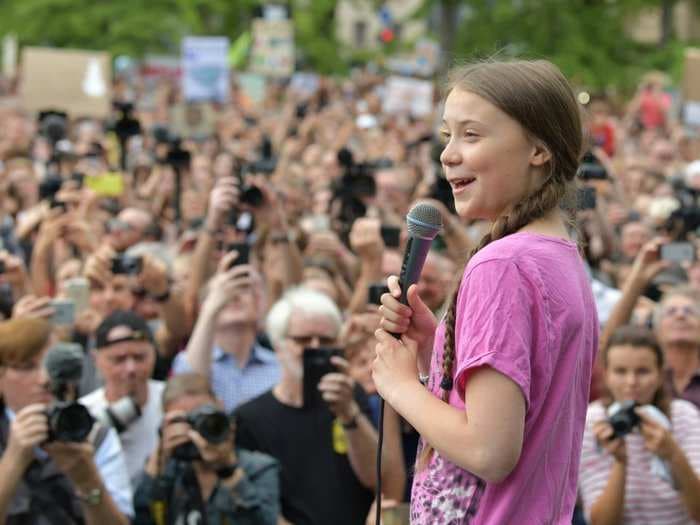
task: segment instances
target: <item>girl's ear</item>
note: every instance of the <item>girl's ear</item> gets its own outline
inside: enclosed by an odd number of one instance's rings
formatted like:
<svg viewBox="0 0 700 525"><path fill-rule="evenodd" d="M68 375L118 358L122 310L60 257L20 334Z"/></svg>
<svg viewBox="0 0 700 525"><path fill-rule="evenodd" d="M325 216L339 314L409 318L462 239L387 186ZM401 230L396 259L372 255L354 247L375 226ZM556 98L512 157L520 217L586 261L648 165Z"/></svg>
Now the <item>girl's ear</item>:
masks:
<svg viewBox="0 0 700 525"><path fill-rule="evenodd" d="M538 141L534 145L530 160L530 165L539 167L544 165L551 160L551 153L547 147L542 143Z"/></svg>

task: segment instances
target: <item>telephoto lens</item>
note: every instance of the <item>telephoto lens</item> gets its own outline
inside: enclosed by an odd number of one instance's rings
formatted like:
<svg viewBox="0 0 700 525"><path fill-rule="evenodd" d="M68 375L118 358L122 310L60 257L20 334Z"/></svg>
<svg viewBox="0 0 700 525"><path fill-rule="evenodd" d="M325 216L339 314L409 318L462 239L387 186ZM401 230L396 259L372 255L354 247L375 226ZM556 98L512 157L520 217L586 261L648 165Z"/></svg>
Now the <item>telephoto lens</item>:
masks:
<svg viewBox="0 0 700 525"><path fill-rule="evenodd" d="M97 420L103 425L107 427L113 427L119 434L124 431L137 419L141 416L141 408L132 397L126 396L113 403L97 414Z"/></svg>

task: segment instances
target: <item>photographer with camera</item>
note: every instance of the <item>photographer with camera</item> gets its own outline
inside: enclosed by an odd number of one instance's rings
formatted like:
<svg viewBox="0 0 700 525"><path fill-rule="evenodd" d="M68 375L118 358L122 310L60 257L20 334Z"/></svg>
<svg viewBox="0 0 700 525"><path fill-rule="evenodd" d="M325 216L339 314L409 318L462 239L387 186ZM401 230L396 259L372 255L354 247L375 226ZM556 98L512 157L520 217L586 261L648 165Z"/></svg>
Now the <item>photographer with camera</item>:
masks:
<svg viewBox="0 0 700 525"><path fill-rule="evenodd" d="M202 304L194 330L185 350L175 357L172 370L175 374L195 372L209 378L214 392L229 411L267 391L279 381L280 367L276 355L257 340L265 306L263 282L259 273L251 264L236 264L242 254L234 251L225 255L220 262L218 271L208 284L206 296Z"/></svg>
<svg viewBox="0 0 700 525"><path fill-rule="evenodd" d="M263 260L260 266L265 278L264 283L267 294L272 302L288 287L300 281L302 264L300 252L290 232L284 203L269 183L262 177L227 174L217 180L210 194L208 207L203 227L197 240L186 298L187 307L191 317L196 317L198 310L198 293L217 268L217 248L236 242L247 242L251 239L259 239L260 250L251 249L251 254L262 254ZM252 225L240 225L241 216L253 218Z"/></svg>
<svg viewBox="0 0 700 525"><path fill-rule="evenodd" d="M0 521L8 525L35 523L55 525L83 524L87 525L126 524L133 514L131 490L119 441L115 433L95 426L85 440L92 425L89 420L85 426L85 413L80 414L80 405L53 401L52 391L63 390L68 400L75 385L65 385L57 389L52 377L49 347L52 339L50 325L42 319L17 319L0 324L0 390L2 394L2 410L0 414Z"/></svg>
<svg viewBox="0 0 700 525"><path fill-rule="evenodd" d="M677 287L669 290L663 295L654 313L653 324L655 335L664 353L667 368L665 372L666 386L673 396L692 402L696 407L700 408L700 294L688 287ZM606 347L606 341L617 328L629 322L645 290L656 276L662 271L670 267L671 263L661 258L661 250L666 241L660 237L645 244L635 260L628 277L622 289L622 296L615 306L601 334L601 348Z"/></svg>
<svg viewBox="0 0 700 525"><path fill-rule="evenodd" d="M90 284L90 307L76 322L76 331L80 337L86 341L85 347L91 348L97 326L103 319L116 310L145 310L145 299L153 303L147 306L154 306L159 322L154 334L158 355L163 361L168 362L189 333L191 325L186 315L183 297L171 283L166 264L148 250L149 245L141 243L133 246L124 253L118 255L110 245L103 245L88 258L85 265L84 274ZM100 386L99 378L93 374L88 373L81 386L81 392L88 393Z"/></svg>
<svg viewBox="0 0 700 525"><path fill-rule="evenodd" d="M199 523L198 519L211 525L234 523L242 525L276 525L279 512L279 469L276 460L264 454L238 449L234 446L235 425L222 409L221 404L214 395L205 377L198 374L184 374L170 378L163 392L162 400L164 415L158 447L148 460L144 475L135 492L136 525L162 525L174 523Z"/></svg>
<svg viewBox="0 0 700 525"><path fill-rule="evenodd" d="M118 310L108 315L99 325L96 331L95 363L104 381L104 386L81 398L81 402L87 406L96 419L118 430L129 476L134 486L142 472L144 464L157 445L157 433L162 417L160 399L164 386L162 382L150 379L154 370L156 355L152 334L145 320L132 311Z"/></svg>
<svg viewBox="0 0 700 525"><path fill-rule="evenodd" d="M237 444L242 448L264 452L280 461L282 514L286 520L296 525L355 524L364 522L373 498L371 490L376 485L375 459L378 435L372 426L366 393L349 377L348 364L336 346L342 322L341 314L336 305L324 294L300 287L289 290L271 309L267 318L267 331L279 356L282 366L282 379L269 391L237 409ZM384 463L385 479L403 475L403 466L392 462L392 469ZM402 482L394 485L398 493L386 494L392 498L401 498Z"/></svg>
<svg viewBox="0 0 700 525"><path fill-rule="evenodd" d="M700 520L700 414L691 403L683 400L671 400L664 387L664 355L650 330L626 325L612 333L602 354L608 396L589 405L584 433L579 478L579 487L585 511L591 525L611 524L674 523L692 525Z"/></svg>

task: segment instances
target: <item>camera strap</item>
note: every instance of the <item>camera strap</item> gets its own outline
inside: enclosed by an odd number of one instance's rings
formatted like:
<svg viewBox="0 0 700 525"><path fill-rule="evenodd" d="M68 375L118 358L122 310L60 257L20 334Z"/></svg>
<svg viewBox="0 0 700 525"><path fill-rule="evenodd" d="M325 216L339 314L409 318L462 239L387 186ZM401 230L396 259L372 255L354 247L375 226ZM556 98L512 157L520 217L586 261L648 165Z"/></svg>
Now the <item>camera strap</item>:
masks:
<svg viewBox="0 0 700 525"><path fill-rule="evenodd" d="M205 504L201 496L200 487L192 464L188 464L181 465L185 468L179 469L181 474L177 476L176 489L172 502L177 501L182 501L183 503L175 514L175 525L183 524L194 522L200 525L207 525L207 514ZM193 515L198 515L199 520L195 521L191 521Z"/></svg>

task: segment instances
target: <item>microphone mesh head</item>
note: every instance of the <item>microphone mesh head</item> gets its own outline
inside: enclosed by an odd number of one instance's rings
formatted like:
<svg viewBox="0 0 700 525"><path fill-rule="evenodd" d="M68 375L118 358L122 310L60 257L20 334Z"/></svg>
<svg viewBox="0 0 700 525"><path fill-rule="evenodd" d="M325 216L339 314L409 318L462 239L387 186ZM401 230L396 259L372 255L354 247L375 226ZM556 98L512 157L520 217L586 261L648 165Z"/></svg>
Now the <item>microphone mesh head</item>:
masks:
<svg viewBox="0 0 700 525"><path fill-rule="evenodd" d="M83 365L83 354L82 347L77 344L61 342L55 345L49 350L44 359L44 365L51 381L66 382L75 382L79 381L82 375Z"/></svg>
<svg viewBox="0 0 700 525"><path fill-rule="evenodd" d="M416 237L427 239L432 239L436 237L442 227L442 218L440 212L436 207L429 204L422 203L418 203L411 208L407 215L407 228L410 235Z"/></svg>

